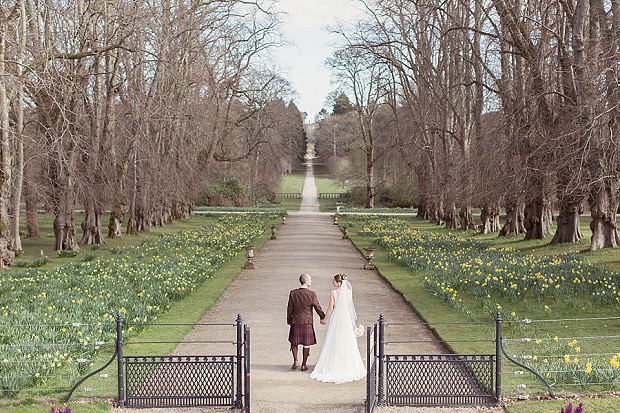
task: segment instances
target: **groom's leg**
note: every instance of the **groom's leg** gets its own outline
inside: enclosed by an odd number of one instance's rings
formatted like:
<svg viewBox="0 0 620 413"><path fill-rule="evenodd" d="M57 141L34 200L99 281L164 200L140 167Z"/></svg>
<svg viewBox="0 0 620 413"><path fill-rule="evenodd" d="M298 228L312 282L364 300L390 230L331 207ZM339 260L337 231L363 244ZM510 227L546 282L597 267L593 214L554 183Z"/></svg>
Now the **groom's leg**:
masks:
<svg viewBox="0 0 620 413"><path fill-rule="evenodd" d="M296 365L298 361L298 346L294 345L291 345L291 350L293 357L294 365Z"/></svg>
<svg viewBox="0 0 620 413"><path fill-rule="evenodd" d="M302 367L306 366L307 364L307 360L309 356L310 352L310 347L305 347L304 345L303 350L303 356Z"/></svg>

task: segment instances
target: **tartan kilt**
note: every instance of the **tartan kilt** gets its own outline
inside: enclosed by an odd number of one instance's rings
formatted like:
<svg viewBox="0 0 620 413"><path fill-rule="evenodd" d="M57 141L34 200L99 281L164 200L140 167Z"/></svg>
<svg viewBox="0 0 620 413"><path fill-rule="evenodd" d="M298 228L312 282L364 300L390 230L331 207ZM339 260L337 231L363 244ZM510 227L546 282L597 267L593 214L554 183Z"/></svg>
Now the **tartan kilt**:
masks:
<svg viewBox="0 0 620 413"><path fill-rule="evenodd" d="M316 344L316 338L314 329L313 324L291 324L289 334L289 342L293 345L311 346Z"/></svg>

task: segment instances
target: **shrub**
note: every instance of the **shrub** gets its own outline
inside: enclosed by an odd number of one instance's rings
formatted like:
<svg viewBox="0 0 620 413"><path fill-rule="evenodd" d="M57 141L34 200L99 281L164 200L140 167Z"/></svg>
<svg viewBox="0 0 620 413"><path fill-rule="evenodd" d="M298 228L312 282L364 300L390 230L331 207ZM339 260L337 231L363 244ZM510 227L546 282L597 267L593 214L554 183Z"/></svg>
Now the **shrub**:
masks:
<svg viewBox="0 0 620 413"><path fill-rule="evenodd" d="M78 253L78 251L64 250L60 250L56 252L59 258L75 257Z"/></svg>
<svg viewBox="0 0 620 413"><path fill-rule="evenodd" d="M366 199L366 188L363 186L355 186L350 189L348 196L348 200L350 204L362 206L365 205Z"/></svg>
<svg viewBox="0 0 620 413"><path fill-rule="evenodd" d="M43 257L33 260L32 267L41 267L48 263L50 261L46 258L48 257Z"/></svg>

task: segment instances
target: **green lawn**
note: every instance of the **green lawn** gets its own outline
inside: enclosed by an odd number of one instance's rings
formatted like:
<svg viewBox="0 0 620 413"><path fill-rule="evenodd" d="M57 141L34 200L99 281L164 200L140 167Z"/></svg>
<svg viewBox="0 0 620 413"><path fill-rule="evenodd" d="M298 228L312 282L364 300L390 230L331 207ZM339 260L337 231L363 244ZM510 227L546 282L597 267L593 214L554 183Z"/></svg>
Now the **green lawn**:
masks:
<svg viewBox="0 0 620 413"><path fill-rule="evenodd" d="M591 219L587 216L580 217L580 226L584 239L577 243L549 245L549 243L556 229L555 224L551 226L552 231L550 236L541 240L524 240L523 236L515 237L500 237L495 233L484 235L480 235L473 231L456 231L457 234L465 233L475 239L484 240L490 242L493 246L511 248L525 254L530 253L538 256L543 255L557 255L567 253L579 253L584 259L593 264L601 264L613 270L620 271L620 248L610 249L606 249L594 252L588 250L592 233L589 227ZM446 231L443 227L412 217L402 217L412 223L416 229L432 231ZM617 219L618 225L620 228L620 219ZM478 221L478 216L474 218Z"/></svg>
<svg viewBox="0 0 620 413"><path fill-rule="evenodd" d="M344 187L339 183L333 179L329 173L323 165L319 163L314 165L314 171L315 183L317 187L317 193L340 193L349 191L348 185ZM280 185L279 192L288 193L296 193L302 191L305 180L305 165L289 174L282 177ZM283 199L279 201L278 205L289 210L299 210L301 203L301 199ZM321 211L326 211L334 208L337 200L325 199L320 199L319 206Z"/></svg>
<svg viewBox="0 0 620 413"><path fill-rule="evenodd" d="M282 177L280 183L279 192L286 193L302 193L305 180L305 166L302 166L291 173ZM277 205L287 210L296 211L300 209L301 203L301 198L285 198L277 201Z"/></svg>
<svg viewBox="0 0 620 413"><path fill-rule="evenodd" d="M550 236L542 240L533 240L527 241L523 240L523 236L517 237L498 237L497 234L479 235L474 235L478 239L482 239L487 240L498 246L503 246L515 249L523 253L530 253L536 255L555 255L564 253L575 252L579 253L589 262L596 264L601 264L615 270L620 271L620 248L612 249L606 249L595 252L588 251L590 244L590 238L592 233L589 227L591 220L587 215L580 218L580 226L584 239L577 243L549 245L549 243L556 229L555 225L552 225L552 231ZM620 228L620 218L617 222ZM429 227L435 226L428 223Z"/></svg>
<svg viewBox="0 0 620 413"><path fill-rule="evenodd" d="M93 254L95 258L110 254L110 249L140 244L144 240L156 238L161 234L196 229L213 221L217 218L196 215L184 220L175 220L172 224L160 227L152 226L150 232L143 232L136 236L125 235L121 238L112 239L106 238L106 243L102 245L92 246L80 245L80 250L75 257L68 257L60 258L54 248L53 222L54 216L49 213L40 212L38 215L40 238L22 238L23 253L15 258L14 268L20 267L20 261L30 267L34 260L40 258L42 252L49 262L42 268L51 268L76 261L83 261L86 254ZM76 213L76 237L78 241L81 239L82 233L80 225L83 220L83 213ZM104 236L107 235L107 224L110 214L106 214L103 221L104 225ZM25 216L21 221L25 227Z"/></svg>
<svg viewBox="0 0 620 413"><path fill-rule="evenodd" d="M288 193L297 193L302 191L303 189L305 178L305 170L298 170L290 174L284 175L281 179L280 185L279 192Z"/></svg>
<svg viewBox="0 0 620 413"><path fill-rule="evenodd" d="M325 166L316 162L314 170L315 183L317 188L317 195L320 193L342 193L346 192L350 189L348 185L343 186L332 177ZM335 210L336 206L338 203L336 199L319 199L319 209L323 212Z"/></svg>
<svg viewBox="0 0 620 413"><path fill-rule="evenodd" d="M158 318L157 324L194 324L199 321L203 314L213 305L233 279L239 274L240 270L246 259L244 253L240 252L237 256L215 273L212 278L208 279L184 299L174 304L168 311ZM153 325L129 341L138 342L179 342L193 327L186 325L178 326L167 326ZM89 396L110 397L116 394L116 379L117 370L115 362L104 370L110 376L102 378L97 375L83 383L79 388L90 387L97 390L88 393L81 391L76 392L76 396ZM167 355L177 346L175 344L130 344L124 347L124 355ZM270 236L270 231L266 231L261 237L254 241L255 253L259 251ZM95 366L103 366L111 356L114 349L110 349L110 354L100 356ZM237 314L230 314L230 320L222 320L222 322L233 322ZM279 222L273 222L276 226Z"/></svg>
<svg viewBox="0 0 620 413"><path fill-rule="evenodd" d="M470 324L458 326L437 324L444 322L464 322L490 320L487 304L464 292L459 294L465 307L472 311L467 315L427 289L423 283L425 275L423 271L409 269L388 260L386 252L379 247L375 252L375 263L382 276L396 289L421 317L443 340L452 340L448 347L458 353L493 353L493 342L455 342L455 340L488 340L493 338L493 324L486 325ZM501 304L501 311L505 316L514 311L517 315L514 319L556 319L618 316L614 309L585 297L560 297L549 303L548 310L537 300L522 297L518 300L510 300L497 296L492 296L489 302ZM595 321L583 321L536 323L528 325L521 323L504 323L503 337L515 341L505 341L505 348L509 354L519 354L523 351L532 351L532 347L520 341L525 337L559 337L606 336L620 332L620 322L616 320ZM603 264L614 270L619 270L620 249L591 253L583 250L583 245L549 246L540 241L523 241L486 236L480 236L470 233L474 239L485 239L496 246L509 246L525 253L534 253L538 255L552 255L568 251L578 250L585 261L595 264ZM526 376L516 376L515 371L520 369L511 363L503 363L505 394L543 393L545 388ZM600 338L588 343L578 344L589 352L618 353L617 340ZM355 227L362 223L353 221L354 226L348 233L359 250L372 243L373 238L359 235ZM444 228L413 218L407 218L416 230L446 232ZM580 392L580 386L561 389L562 392ZM527 390L522 390L516 386L522 383L528 384ZM342 217L339 224L348 224L347 219ZM584 224L584 236L588 235ZM590 391L606 391L602 388ZM463 233L455 231L456 236Z"/></svg>
<svg viewBox="0 0 620 413"><path fill-rule="evenodd" d="M130 342L180 342L188 331L215 302L230 283L237 275L246 259L242 250L234 258L223 266L182 300L173 304L170 309L158 317L157 324L189 324L180 326L165 326L155 325L130 338ZM72 401L83 398L90 399L94 397L110 398L116 396L116 362L112 362L105 370L82 383L73 395ZM0 411L21 412L26 413L44 411L49 413L50 403L26 405L27 401L39 396L36 389L24 390L12 400L4 400L6 407L0 407ZM129 344L124 347L125 355L167 355L174 349L175 344ZM103 345L98 355L93 361L91 371L104 365L114 352L113 343ZM97 403L90 405L76 404L78 411L72 404L73 412L92 412L109 411L110 403ZM194 217L181 226L187 229L196 228L213 221L218 218ZM60 407L59 401L66 397L67 391L55 393L47 390L45 398ZM270 231L267 230L253 243L257 252L270 236ZM278 225L281 219L274 219L265 226ZM178 225L165 227L172 231L181 229ZM134 237L135 245L142 241L144 237ZM225 322L233 322L237 314L232 314L230 320L221 320ZM9 407L12 403L20 405ZM44 387L56 387L52 384Z"/></svg>
<svg viewBox="0 0 620 413"><path fill-rule="evenodd" d="M296 199L295 198L291 199L285 199L279 200L277 205L282 208L283 208L288 211L297 211L300 209L301 203L301 198Z"/></svg>
<svg viewBox="0 0 620 413"><path fill-rule="evenodd" d="M348 191L348 186L343 186L334 179L327 176L319 176L315 178L315 183L317 187L317 193L342 193Z"/></svg>
<svg viewBox="0 0 620 413"><path fill-rule="evenodd" d="M328 193L339 193L346 192L350 189L349 185L343 185L334 179L325 166L319 163L315 164L314 171L315 183L317 187L317 192Z"/></svg>
<svg viewBox="0 0 620 413"><path fill-rule="evenodd" d="M3 413L49 413L52 407L63 408L67 405L61 403L41 404L31 404L29 403L18 406L4 406L0 407ZM91 403L70 403L71 411L73 413L108 413L111 409L111 402L95 401Z"/></svg>
<svg viewBox="0 0 620 413"><path fill-rule="evenodd" d="M508 413L558 413L570 403L573 405L573 413L579 404L583 403L584 413L608 413L620 411L620 397L616 396L603 396L594 398L588 397L584 397L566 400L550 400L517 402L506 405L505 410Z"/></svg>

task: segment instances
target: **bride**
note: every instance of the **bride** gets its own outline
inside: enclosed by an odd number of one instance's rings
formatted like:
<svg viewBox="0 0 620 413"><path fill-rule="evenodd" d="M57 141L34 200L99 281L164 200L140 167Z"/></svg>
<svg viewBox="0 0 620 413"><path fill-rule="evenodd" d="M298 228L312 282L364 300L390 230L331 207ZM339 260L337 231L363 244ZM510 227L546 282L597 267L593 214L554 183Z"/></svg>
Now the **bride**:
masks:
<svg viewBox="0 0 620 413"><path fill-rule="evenodd" d="M352 286L346 279L346 274L338 274L334 276L333 284L336 289L331 292L329 306L327 310L325 319L329 319L328 327L324 342L319 358L310 378L323 382L342 383L359 380L366 376L366 370L358 349L356 334L356 326L355 322L357 318L352 298Z"/></svg>

